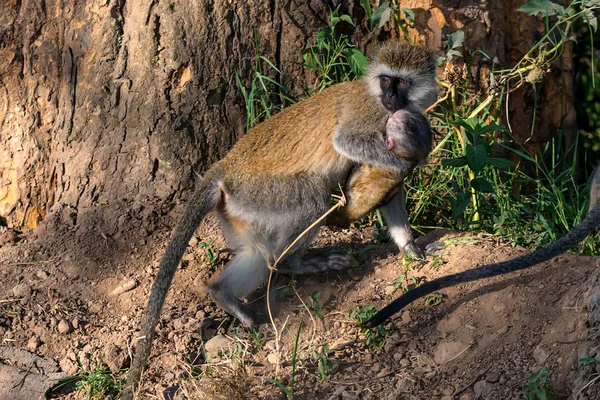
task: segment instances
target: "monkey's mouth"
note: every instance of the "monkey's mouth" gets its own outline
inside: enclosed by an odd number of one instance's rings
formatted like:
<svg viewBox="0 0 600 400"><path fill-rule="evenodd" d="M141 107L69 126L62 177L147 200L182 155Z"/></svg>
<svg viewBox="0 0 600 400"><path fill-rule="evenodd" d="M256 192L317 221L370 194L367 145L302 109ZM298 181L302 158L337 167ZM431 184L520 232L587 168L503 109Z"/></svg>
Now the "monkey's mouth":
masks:
<svg viewBox="0 0 600 400"><path fill-rule="evenodd" d="M392 150L395 146L395 141L391 138L387 137L385 140L385 145L388 150Z"/></svg>

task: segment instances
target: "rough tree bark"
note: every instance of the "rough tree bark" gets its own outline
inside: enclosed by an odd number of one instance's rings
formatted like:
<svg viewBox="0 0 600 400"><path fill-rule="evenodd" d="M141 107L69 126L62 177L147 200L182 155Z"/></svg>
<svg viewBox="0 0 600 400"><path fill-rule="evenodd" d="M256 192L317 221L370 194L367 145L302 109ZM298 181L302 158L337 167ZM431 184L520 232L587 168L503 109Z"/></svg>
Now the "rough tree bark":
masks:
<svg viewBox="0 0 600 400"><path fill-rule="evenodd" d="M134 232L152 232L157 219L152 216L168 211L183 190L191 187L195 175L220 158L245 130L244 108L235 81L235 72L248 75L259 37L262 53L288 74L306 79L301 63L301 52L325 24L329 8L336 8L328 2L295 0L238 2L231 0L210 0L196 2L151 0L63 0L8 0L0 3L0 224L26 229L40 226L39 235L48 237L70 231L80 249L111 238L119 241ZM411 34L416 41L440 50L446 34L460 28L466 32L466 51L481 49L507 67L531 46L539 27L535 19L515 11L524 1L458 1L406 0L401 5L413 9L418 20ZM542 85L540 105L537 143L555 135L563 115L570 115L570 94L552 83ZM531 89L525 88L511 97L511 121L520 140L529 137L532 100ZM364 22L355 37L369 53L375 48L372 36L365 32L364 11L354 1L344 1L341 10ZM482 62L477 65L483 77L489 66ZM565 79L570 90L571 81L568 68ZM398 36L393 32L384 32L381 37Z"/></svg>

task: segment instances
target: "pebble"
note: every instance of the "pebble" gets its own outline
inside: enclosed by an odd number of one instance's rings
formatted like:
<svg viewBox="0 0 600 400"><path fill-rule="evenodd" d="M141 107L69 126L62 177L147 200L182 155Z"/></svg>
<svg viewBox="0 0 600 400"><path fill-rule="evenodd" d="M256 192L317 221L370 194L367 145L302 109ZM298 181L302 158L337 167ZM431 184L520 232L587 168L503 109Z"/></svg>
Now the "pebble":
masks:
<svg viewBox="0 0 600 400"><path fill-rule="evenodd" d="M62 319L58 324L58 332L62 334L67 334L71 332L71 326L66 320Z"/></svg>
<svg viewBox="0 0 600 400"><path fill-rule="evenodd" d="M43 280L47 279L49 275L46 271L42 270L38 270L36 274L36 275L39 279Z"/></svg>
<svg viewBox="0 0 600 400"><path fill-rule="evenodd" d="M381 371L382 367L380 363L374 363L371 369L372 371L377 373L377 372Z"/></svg>
<svg viewBox="0 0 600 400"><path fill-rule="evenodd" d="M466 393L462 395L459 398L459 400L473 400L473 396L469 393Z"/></svg>
<svg viewBox="0 0 600 400"><path fill-rule="evenodd" d="M401 367L405 368L406 367L410 366L410 361L408 359L404 358L402 359L401 359L399 363Z"/></svg>
<svg viewBox="0 0 600 400"><path fill-rule="evenodd" d="M267 361L272 364L277 364L278 360L277 354L276 353L272 353L267 356Z"/></svg>
<svg viewBox="0 0 600 400"><path fill-rule="evenodd" d="M13 287L12 292L15 297L28 297L32 294L32 289L28 284L24 283L20 283Z"/></svg>
<svg viewBox="0 0 600 400"><path fill-rule="evenodd" d="M35 351L39 347L41 343L39 338L36 336L32 336L29 340L27 344L27 348L32 351Z"/></svg>
<svg viewBox="0 0 600 400"><path fill-rule="evenodd" d="M491 372L487 374L485 379L486 379L487 382L494 383L498 382L500 380L500 376L498 373L494 372Z"/></svg>
<svg viewBox="0 0 600 400"><path fill-rule="evenodd" d="M69 359L67 358L63 358L59 363L61 370L68 374L69 375L75 375L77 372L77 367L75 363Z"/></svg>
<svg viewBox="0 0 600 400"><path fill-rule="evenodd" d="M357 400L358 398L359 397L355 394L348 391L343 391L341 395L341 398L345 400Z"/></svg>
<svg viewBox="0 0 600 400"><path fill-rule="evenodd" d="M487 398L487 397L494 389L494 385L490 383L485 380L481 380L481 381L476 382L473 388L475 393L475 397L478 398Z"/></svg>
<svg viewBox="0 0 600 400"><path fill-rule="evenodd" d="M74 318L71 323L74 329L78 329L79 327L79 322L78 318Z"/></svg>

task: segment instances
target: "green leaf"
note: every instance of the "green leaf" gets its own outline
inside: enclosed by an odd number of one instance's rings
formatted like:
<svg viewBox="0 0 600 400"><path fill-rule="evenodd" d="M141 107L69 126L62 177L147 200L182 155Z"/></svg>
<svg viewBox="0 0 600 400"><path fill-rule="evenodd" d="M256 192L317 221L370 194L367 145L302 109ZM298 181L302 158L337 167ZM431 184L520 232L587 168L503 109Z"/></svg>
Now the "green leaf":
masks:
<svg viewBox="0 0 600 400"><path fill-rule="evenodd" d="M523 12L529 15L534 16L540 14L544 17L552 16L558 14L562 15L565 11L564 7L558 4L552 2L548 0L532 0L520 7L517 11Z"/></svg>
<svg viewBox="0 0 600 400"><path fill-rule="evenodd" d="M444 159L442 160L442 164L443 166L452 167L462 167L468 165L466 157L462 156L464 157L460 157L449 159Z"/></svg>
<svg viewBox="0 0 600 400"><path fill-rule="evenodd" d="M351 68L353 72L356 76L361 76L365 73L368 66L368 60L358 49L352 48L349 52L349 63Z"/></svg>
<svg viewBox="0 0 600 400"><path fill-rule="evenodd" d="M412 23L414 23L416 19L414 12L411 9L402 7L401 9L405 14L407 19Z"/></svg>
<svg viewBox="0 0 600 400"><path fill-rule="evenodd" d="M495 124L490 124L488 125L482 126L479 130L479 134L488 133L486 132L495 131L502 131L507 132L509 131L505 128L499 125Z"/></svg>
<svg viewBox="0 0 600 400"><path fill-rule="evenodd" d="M492 185L489 181L484 178L474 178L470 183L471 187L473 187L477 192L484 193L493 193L494 191Z"/></svg>
<svg viewBox="0 0 600 400"><path fill-rule="evenodd" d="M373 29L375 27L381 28L389 21L392 14L392 10L387 2L382 2L379 6L375 11L372 16L371 24Z"/></svg>
<svg viewBox="0 0 600 400"><path fill-rule="evenodd" d="M496 168L509 168L517 165L512 161L504 158L492 157L488 157L487 159L487 163L492 166Z"/></svg>
<svg viewBox="0 0 600 400"><path fill-rule="evenodd" d="M344 21L348 23L353 26L355 26L355 25L352 19L349 15L345 15L345 14L338 17L339 19L336 23L340 21Z"/></svg>
<svg viewBox="0 0 600 400"><path fill-rule="evenodd" d="M367 18L368 21L371 21L372 17L372 13L373 13L371 4L370 0L360 0L360 4L365 11Z"/></svg>
<svg viewBox="0 0 600 400"><path fill-rule="evenodd" d="M465 33L461 30L459 30L451 34L448 35L448 49L454 49L462 46L465 38Z"/></svg>
<svg viewBox="0 0 600 400"><path fill-rule="evenodd" d="M486 147L484 143L479 144L466 147L466 155L469 167L477 174L482 171L487 162L487 151Z"/></svg>
<svg viewBox="0 0 600 400"><path fill-rule="evenodd" d="M593 12L588 9L584 11L583 16L586 22L595 33L597 31L598 23L597 18Z"/></svg>

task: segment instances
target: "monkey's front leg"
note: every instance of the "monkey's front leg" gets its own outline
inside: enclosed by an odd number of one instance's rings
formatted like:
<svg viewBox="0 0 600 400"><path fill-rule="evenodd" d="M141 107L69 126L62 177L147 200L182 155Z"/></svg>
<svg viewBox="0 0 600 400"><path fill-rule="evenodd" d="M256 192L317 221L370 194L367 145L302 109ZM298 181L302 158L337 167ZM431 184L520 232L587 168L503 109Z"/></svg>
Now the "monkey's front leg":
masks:
<svg viewBox="0 0 600 400"><path fill-rule="evenodd" d="M405 204L405 192L403 182L399 187L398 192L385 204L380 209L382 214L387 224L389 232L397 245L413 258L422 259L426 258L425 252L417 246L414 240L408 217L408 215Z"/></svg>

